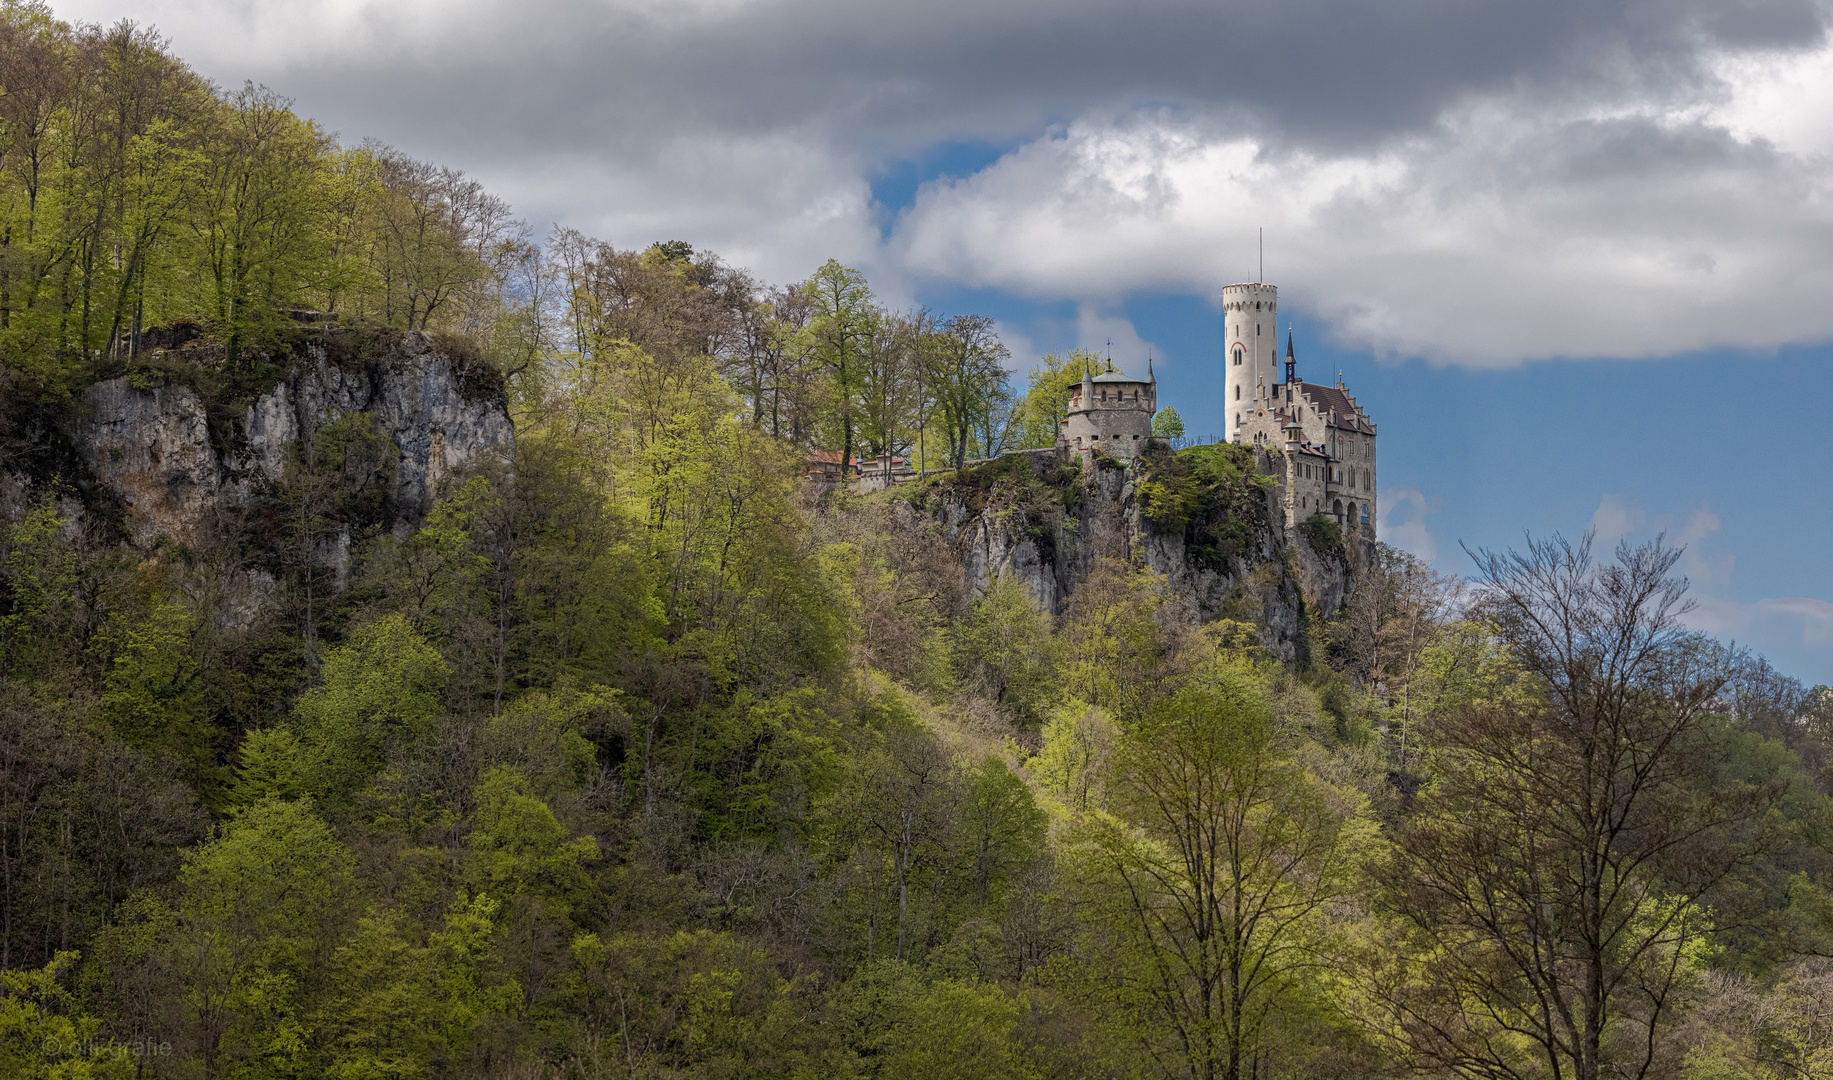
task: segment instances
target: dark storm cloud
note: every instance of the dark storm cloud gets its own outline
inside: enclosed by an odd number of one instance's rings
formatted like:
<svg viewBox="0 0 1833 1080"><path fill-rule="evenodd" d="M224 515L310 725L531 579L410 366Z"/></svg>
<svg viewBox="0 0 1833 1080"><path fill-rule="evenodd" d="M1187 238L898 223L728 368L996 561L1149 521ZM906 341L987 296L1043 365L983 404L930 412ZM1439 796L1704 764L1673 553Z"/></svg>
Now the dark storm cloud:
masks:
<svg viewBox="0 0 1833 1080"><path fill-rule="evenodd" d="M1823 38L1825 12L1809 0L1635 0L1631 1L1303 0L1285 3L941 3L878 5L810 0L720 6L550 3L431 9L412 19L389 19L368 8L339 26L355 40L318 40L287 55L260 56L244 74L233 71L235 48L211 49L213 74L262 77L340 117L392 112L392 126L446 144L515 151L579 139L633 149L663 130L819 132L863 154L906 152L940 138L1016 136L1085 111L1153 102L1228 113L1272 141L1324 147L1366 146L1427 124L1461 96L1527 85L1613 100L1695 94L1710 86L1699 57L1720 49L1810 47Z"/></svg>

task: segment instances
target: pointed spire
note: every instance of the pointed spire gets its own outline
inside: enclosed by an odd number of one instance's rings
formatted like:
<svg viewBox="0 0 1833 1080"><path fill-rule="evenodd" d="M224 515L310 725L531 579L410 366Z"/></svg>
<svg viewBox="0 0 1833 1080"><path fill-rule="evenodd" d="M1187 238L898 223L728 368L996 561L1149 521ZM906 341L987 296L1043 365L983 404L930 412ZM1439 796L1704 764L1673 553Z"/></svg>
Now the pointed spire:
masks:
<svg viewBox="0 0 1833 1080"><path fill-rule="evenodd" d="M1148 363L1148 383L1155 383L1155 375L1153 371L1153 361L1149 356Z"/></svg>
<svg viewBox="0 0 1833 1080"><path fill-rule="evenodd" d="M1286 360L1291 363L1294 358L1292 329L1289 325L1288 332L1288 341L1286 355Z"/></svg>

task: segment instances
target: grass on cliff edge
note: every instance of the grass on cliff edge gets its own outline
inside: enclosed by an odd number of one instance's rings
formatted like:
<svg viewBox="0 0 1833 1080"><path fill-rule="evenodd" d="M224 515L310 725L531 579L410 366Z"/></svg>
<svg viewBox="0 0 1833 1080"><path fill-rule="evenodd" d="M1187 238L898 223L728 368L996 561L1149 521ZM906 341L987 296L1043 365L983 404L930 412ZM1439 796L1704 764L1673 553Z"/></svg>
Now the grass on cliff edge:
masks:
<svg viewBox="0 0 1833 1080"><path fill-rule="evenodd" d="M1207 505L1223 494L1246 494L1249 486L1259 493L1273 489L1275 477L1255 471L1254 452L1248 447L1227 443L1192 446L1175 452L1153 447L1142 456L1144 475L1135 488L1143 513L1157 532L1182 533Z"/></svg>

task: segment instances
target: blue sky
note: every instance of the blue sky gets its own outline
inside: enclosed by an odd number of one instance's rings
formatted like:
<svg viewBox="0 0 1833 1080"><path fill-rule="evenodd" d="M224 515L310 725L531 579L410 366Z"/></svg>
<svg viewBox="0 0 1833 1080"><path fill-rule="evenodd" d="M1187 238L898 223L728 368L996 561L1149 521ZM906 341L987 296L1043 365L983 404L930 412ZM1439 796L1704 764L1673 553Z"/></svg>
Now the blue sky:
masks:
<svg viewBox="0 0 1833 1080"><path fill-rule="evenodd" d="M53 0L62 18L148 23L218 85L267 84L349 143L371 137L474 176L513 205L537 237L556 222L627 248L681 238L779 284L800 279L830 256L864 269L885 301L996 316L1021 368L1045 350L1108 342L1129 367L1153 351L1165 394L1195 432L1219 430L1218 289L1254 277L1256 229L1266 228L1266 274L1296 330L1302 374L1317 380L1339 369L1381 426L1382 535L1454 572L1470 569L1459 545L1510 546L1526 531L1684 540L1702 628L1752 645L1807 682L1833 682L1833 574L1818 557L1833 516L1820 405L1833 389L1833 54L1827 0L1292 0L1275 6L1248 0L619 0Z"/></svg>

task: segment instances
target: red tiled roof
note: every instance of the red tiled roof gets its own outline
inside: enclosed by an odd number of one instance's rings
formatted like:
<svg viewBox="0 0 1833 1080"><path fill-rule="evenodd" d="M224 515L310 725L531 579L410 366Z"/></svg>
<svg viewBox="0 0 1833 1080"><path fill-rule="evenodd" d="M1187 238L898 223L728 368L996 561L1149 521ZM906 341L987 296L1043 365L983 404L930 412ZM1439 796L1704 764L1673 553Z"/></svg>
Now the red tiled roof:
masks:
<svg viewBox="0 0 1833 1080"><path fill-rule="evenodd" d="M839 465L841 458L841 452L832 450L814 449L805 453L804 460L811 464ZM850 459L849 464L857 466L859 462L857 456Z"/></svg>

